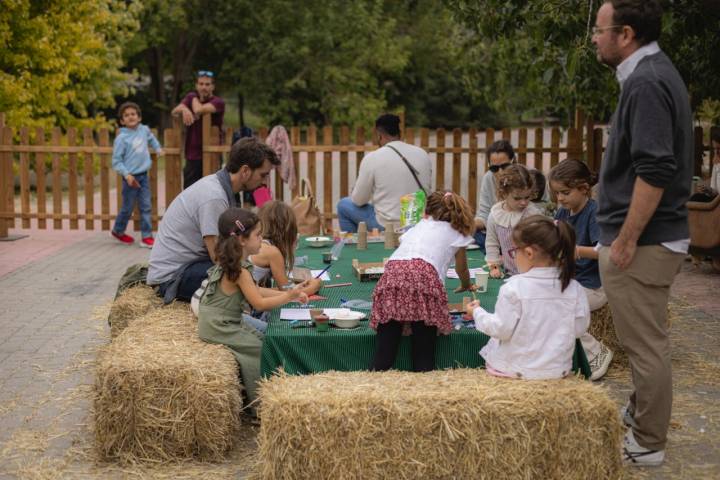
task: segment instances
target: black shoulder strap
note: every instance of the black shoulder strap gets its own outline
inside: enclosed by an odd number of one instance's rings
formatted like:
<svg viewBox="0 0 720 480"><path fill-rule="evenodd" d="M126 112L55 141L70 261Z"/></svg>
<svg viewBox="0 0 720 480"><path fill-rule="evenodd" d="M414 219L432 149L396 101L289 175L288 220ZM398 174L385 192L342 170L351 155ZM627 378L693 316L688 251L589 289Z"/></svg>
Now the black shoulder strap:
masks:
<svg viewBox="0 0 720 480"><path fill-rule="evenodd" d="M397 153L404 162L412 174L419 187L423 192L427 194L427 193L419 180L417 171L401 153L397 149L387 144L383 145L391 149Z"/></svg>

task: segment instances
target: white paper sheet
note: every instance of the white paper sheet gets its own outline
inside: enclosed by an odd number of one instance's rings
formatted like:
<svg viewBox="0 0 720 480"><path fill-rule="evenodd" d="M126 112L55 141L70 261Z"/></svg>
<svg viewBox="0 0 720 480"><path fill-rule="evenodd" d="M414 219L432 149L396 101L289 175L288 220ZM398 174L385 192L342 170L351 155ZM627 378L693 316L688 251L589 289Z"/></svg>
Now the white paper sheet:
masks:
<svg viewBox="0 0 720 480"><path fill-rule="evenodd" d="M482 268L470 268L469 271L470 278L474 281L474 277L476 272L487 272ZM450 278L458 279L459 277L455 269L454 268L450 268L447 273L447 277Z"/></svg>
<svg viewBox="0 0 720 480"><path fill-rule="evenodd" d="M282 308L280 312L280 320L311 320L310 309L308 308ZM324 308L322 312L332 319L339 314L344 314L351 310L347 308Z"/></svg>
<svg viewBox="0 0 720 480"><path fill-rule="evenodd" d="M330 281L331 279L327 271L326 270L319 278L324 281ZM311 270L312 278L314 278L323 270L321 269L317 270Z"/></svg>

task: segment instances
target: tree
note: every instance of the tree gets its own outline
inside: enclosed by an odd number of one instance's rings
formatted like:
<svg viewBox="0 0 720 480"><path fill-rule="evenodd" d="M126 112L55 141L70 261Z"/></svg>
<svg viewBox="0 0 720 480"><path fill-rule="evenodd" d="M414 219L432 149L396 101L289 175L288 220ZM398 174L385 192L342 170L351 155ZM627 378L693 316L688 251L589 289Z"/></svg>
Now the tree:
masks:
<svg viewBox="0 0 720 480"><path fill-rule="evenodd" d="M320 124L338 123L368 124L387 106L386 92L379 78L389 73L401 71L407 63L407 38L395 35L395 19L383 16L383 2L379 0L360 0L349 2L342 0L310 0L302 2L287 0L258 2L247 14L250 26L246 31L219 28L228 34L219 42L228 54L222 68L224 78L244 93L250 106L272 123L295 124L309 122Z"/></svg>
<svg viewBox="0 0 720 480"><path fill-rule="evenodd" d="M114 105L114 95L128 92L127 75L121 72L123 46L137 28L133 13L133 6L118 0L49 0L43 1L12 0L4 1L0 14L0 110L7 113L8 123L16 125L63 126L91 126L106 124L104 117L96 114L97 109Z"/></svg>
<svg viewBox="0 0 720 480"><path fill-rule="evenodd" d="M476 85L475 96L509 112L527 112L535 114L560 113L568 122L575 108L582 108L600 118L606 118L614 107L618 87L612 75L596 59L590 31L602 0L548 0L541 2L528 2L516 0L447 0L456 17L475 32L478 46L473 63L477 66L477 77L483 80ZM720 24L717 6L712 8L710 0L668 1L661 45L679 69L691 92L693 105L697 105L710 95L717 95L720 78L717 67L720 53Z"/></svg>

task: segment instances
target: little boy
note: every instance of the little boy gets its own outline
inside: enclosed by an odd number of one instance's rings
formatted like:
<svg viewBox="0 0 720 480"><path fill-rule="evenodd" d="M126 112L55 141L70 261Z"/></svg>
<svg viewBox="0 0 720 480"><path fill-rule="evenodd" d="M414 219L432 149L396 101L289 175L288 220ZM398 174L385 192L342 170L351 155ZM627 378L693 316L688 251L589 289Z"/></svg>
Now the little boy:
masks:
<svg viewBox="0 0 720 480"><path fill-rule="evenodd" d="M137 103L127 102L120 106L118 111L119 123L123 126L114 141L113 149L112 166L123 178L122 197L122 205L115 222L111 235L123 243L129 245L134 242L134 238L124 233L136 202L138 202L141 218L141 247L152 248L154 241L152 234L151 211L151 193L149 187L148 171L151 165L151 159L148 147L149 143L159 156L163 154L160 144L147 126L141 124L141 111Z"/></svg>

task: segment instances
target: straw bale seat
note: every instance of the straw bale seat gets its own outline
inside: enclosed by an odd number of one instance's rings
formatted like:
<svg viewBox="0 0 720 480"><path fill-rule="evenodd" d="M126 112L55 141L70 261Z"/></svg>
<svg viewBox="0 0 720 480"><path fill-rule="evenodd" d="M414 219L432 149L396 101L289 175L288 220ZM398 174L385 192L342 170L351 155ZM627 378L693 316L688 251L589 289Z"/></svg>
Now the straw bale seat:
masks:
<svg viewBox="0 0 720 480"><path fill-rule="evenodd" d="M614 326L611 312L608 302L599 309L591 312L591 321L587 332L614 352L614 361L617 362L627 363L627 357L617 337Z"/></svg>
<svg viewBox="0 0 720 480"><path fill-rule="evenodd" d="M234 445L240 425L241 390L235 358L225 346L209 344L198 339L196 321L186 304L184 308L164 308L155 310L135 320L99 355L96 378L94 403L95 411L95 436L96 448L101 458L127 464L146 461L152 462L175 461L184 459L219 460Z"/></svg>
<svg viewBox="0 0 720 480"><path fill-rule="evenodd" d="M162 299L157 296L153 288L144 284L140 284L127 289L122 292L113 303L109 315L108 320L111 330L111 338L115 338L127 327L129 322L136 318L141 316L154 309L161 307L163 303Z"/></svg>
<svg viewBox="0 0 720 480"><path fill-rule="evenodd" d="M621 478L620 449L622 428L615 404L602 388L576 378L548 381L529 381L493 377L478 369L454 369L427 373L391 372L330 372L306 376L278 375L264 381L260 391L259 474L264 479L345 478L383 479L387 478L588 479Z"/></svg>

